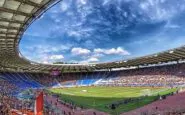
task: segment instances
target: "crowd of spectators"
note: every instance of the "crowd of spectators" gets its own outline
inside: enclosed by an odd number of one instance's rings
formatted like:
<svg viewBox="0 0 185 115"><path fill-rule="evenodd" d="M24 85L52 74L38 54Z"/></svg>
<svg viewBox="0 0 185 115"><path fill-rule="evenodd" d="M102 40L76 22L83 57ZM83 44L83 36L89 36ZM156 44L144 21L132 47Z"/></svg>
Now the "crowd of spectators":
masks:
<svg viewBox="0 0 185 115"><path fill-rule="evenodd" d="M152 67L136 69L121 71L116 78L108 78L99 82L99 85L103 85L118 86L150 86L163 87L167 86L170 87L174 87L182 85L185 85L185 64L181 64L177 65L172 65L164 66Z"/></svg>
<svg viewBox="0 0 185 115"><path fill-rule="evenodd" d="M23 108L25 105L19 100L14 96L17 91L19 91L18 87L13 84L12 84L7 81L0 79L0 115L9 115L12 108L13 110L13 108L16 109L14 108L18 109Z"/></svg>
<svg viewBox="0 0 185 115"><path fill-rule="evenodd" d="M48 74L34 74L32 75L32 79L38 82L44 86L49 87L51 87L57 84L62 84L60 85L65 84L67 84L65 83L76 81L76 79L81 79L82 75L81 77L81 74L77 73L63 73L65 74L61 74L57 76L52 75Z"/></svg>
<svg viewBox="0 0 185 115"><path fill-rule="evenodd" d="M29 73L30 78L26 79L26 78L21 81L26 83L26 80L32 80L35 81L45 87L50 87L54 85L52 84L58 84L62 85L66 83L75 82L78 86L77 82L78 80L93 79L97 79L97 83L92 85L124 86L142 86L163 87L175 87L183 85L185 85L185 64L178 64L176 65L170 65L162 66L150 67L134 69L118 71L111 72L111 71L98 72L86 73L80 72L82 73L62 73L58 76L52 76L49 74L33 74ZM1 75L0 77L0 114L4 115L8 114L9 111L10 113L10 109L20 109L26 107L30 107L31 105L27 102L25 103L16 98L15 94L20 91L20 88L14 84L1 78ZM70 107L71 104L69 105L64 102L59 102L62 104ZM22 75L21 79L24 77Z"/></svg>
<svg viewBox="0 0 185 115"><path fill-rule="evenodd" d="M8 82L8 81L0 79L0 95L3 96L10 96L14 95L15 91L18 91L19 90L17 86Z"/></svg>
<svg viewBox="0 0 185 115"><path fill-rule="evenodd" d="M97 82L91 82L96 84L88 84L91 85L121 86L146 86L163 87L167 86L170 87L174 87L182 85L185 85L185 64L178 64L176 65L168 65L162 66L150 67L134 69L117 71L91 72L93 73L62 73L58 76L52 76L49 74L41 74L33 75L32 79L33 79L38 82L44 86L51 87L58 84L59 88L61 86L70 86L68 85L76 86L80 85L84 85L79 83L83 83L87 79L97 79L93 81L99 81Z"/></svg>

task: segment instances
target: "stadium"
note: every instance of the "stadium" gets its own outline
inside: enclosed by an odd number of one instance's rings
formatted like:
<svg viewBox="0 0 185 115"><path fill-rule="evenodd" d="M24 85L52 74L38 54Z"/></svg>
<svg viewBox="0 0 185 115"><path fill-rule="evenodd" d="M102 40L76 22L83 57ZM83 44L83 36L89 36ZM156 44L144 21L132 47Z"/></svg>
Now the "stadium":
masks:
<svg viewBox="0 0 185 115"><path fill-rule="evenodd" d="M57 5L63 2L67 2L72 1L60 0L0 0L0 115L185 115L185 47L183 45L154 53L149 51L148 55L132 57L129 57L130 53L125 51L120 47L116 49L106 50L100 48L95 50L92 55L96 53L106 55L104 58L109 57L111 53L115 56L115 60L110 60L97 63L81 63L73 62L65 63L61 62L53 63L40 63L23 56L21 51L20 45L23 39L24 35L28 35L28 31L34 24L39 25L36 21L42 21L44 17L48 17L47 13ZM87 58L91 51L80 48L73 48L72 52L78 56L78 57ZM107 0L102 6L98 6L101 2L97 0L98 5L94 8L111 7L111 12L115 11L114 8L114 4ZM68 35L73 36L78 36L81 31L90 33L87 34L82 33L82 36L89 37L91 31L97 31L93 29L88 29L84 30L80 29L81 30L78 34L73 32ZM149 2L140 8L146 8L146 6L152 9L151 5L158 4L157 1L148 0ZM178 33L175 29L179 29L180 27L167 23L164 28L169 28ZM178 12L183 11L185 7L180 7L181 3L177 1L179 3L173 3L172 5L178 4L179 9L174 9ZM125 5L124 7L135 3L131 0L123 0ZM107 10L101 15L105 14L111 21L115 17L116 13L113 16L109 17L110 12L106 14ZM164 8L158 20L165 14L165 18L162 19L162 23L169 16L164 13ZM78 6L81 12L87 11L89 7ZM111 25L112 31L119 26L121 23ZM141 30L140 25L135 27L140 30L139 33L147 33L148 31ZM88 62L99 61L95 57L88 59ZM93 33L93 40L97 37L100 42L102 38ZM76 0L81 2L82 6L86 4L87 0ZM152 28L158 28L154 25L160 24L152 21ZM63 12L66 12L68 6L62 7ZM128 31L133 25L132 26L124 24ZM131 15L134 20L136 16L130 13L124 16ZM104 36L105 30L101 33L101 29L96 29ZM150 45L145 45L145 49L149 49ZM74 13L69 12L66 17L71 15ZM149 24L147 23L146 29L149 30ZM169 46L171 44L165 43L162 45ZM165 0L161 0L161 3L165 4ZM34 55L34 51L35 49L29 54ZM99 24L98 20L92 20L95 22ZM171 32L167 31L166 32L171 36ZM83 16L90 12L85 12L82 16ZM146 20L142 19L142 25ZM38 31L45 31L43 27L42 30L35 30ZM63 58L61 55L56 59ZM51 25L44 24L50 28ZM123 59L122 56L129 56ZM90 0L92 4L97 4ZM141 12L137 15L141 17ZM147 36L152 36L152 34L147 34ZM121 58L117 58L120 54L121 54ZM155 16L150 19L156 19ZM133 31L129 33L134 35ZM128 35L124 33L128 38L130 34ZM65 47L63 50L67 49L69 47ZM82 52L78 52L77 50L82 50ZM54 56L50 59L57 58ZM97 10L97 12L101 12L101 10ZM129 23L133 19L129 19ZM89 21L86 26L91 23ZM117 25L114 29L113 25ZM108 34L112 34L109 30ZM131 42L132 46L135 42ZM89 43L87 47L91 47ZM132 7L129 7L130 12ZM30 33L33 37L33 32ZM170 7L168 6L169 10L171 11ZM48 34L46 32L41 34ZM57 19L57 25L59 22ZM137 19L137 25L139 22ZM64 42L62 45L66 45ZM98 17L98 15L93 17Z"/></svg>

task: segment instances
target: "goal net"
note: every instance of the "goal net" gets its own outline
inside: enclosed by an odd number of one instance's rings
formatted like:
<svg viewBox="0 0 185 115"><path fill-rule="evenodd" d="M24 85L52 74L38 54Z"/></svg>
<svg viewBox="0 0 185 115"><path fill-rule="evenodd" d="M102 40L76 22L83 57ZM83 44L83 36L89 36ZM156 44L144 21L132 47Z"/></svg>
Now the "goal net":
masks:
<svg viewBox="0 0 185 115"><path fill-rule="evenodd" d="M143 89L145 90L141 90L140 95L143 96L151 96L152 95L152 91L149 89Z"/></svg>

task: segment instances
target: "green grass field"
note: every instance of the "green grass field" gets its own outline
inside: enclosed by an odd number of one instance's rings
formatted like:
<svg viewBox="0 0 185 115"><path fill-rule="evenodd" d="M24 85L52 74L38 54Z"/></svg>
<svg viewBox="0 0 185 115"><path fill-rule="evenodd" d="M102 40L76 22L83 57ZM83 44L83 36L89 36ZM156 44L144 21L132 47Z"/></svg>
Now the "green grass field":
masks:
<svg viewBox="0 0 185 115"><path fill-rule="evenodd" d="M50 89L50 92L60 95L61 99L66 101L68 102L72 102L79 106L82 106L86 108L93 108L98 110L101 111L107 112L114 115L117 113L119 114L120 113L129 111L145 105L150 103L156 100L158 94L161 95L168 94L168 93L176 91L176 89L159 88L141 87L79 87L78 88L74 88L54 89ZM132 98L137 99L135 98L139 98L141 99L127 104L123 104L119 105L115 111L114 111L107 107L105 106L109 105L113 103L122 101L129 98ZM145 93L149 94L150 92L151 96L143 97L144 92Z"/></svg>

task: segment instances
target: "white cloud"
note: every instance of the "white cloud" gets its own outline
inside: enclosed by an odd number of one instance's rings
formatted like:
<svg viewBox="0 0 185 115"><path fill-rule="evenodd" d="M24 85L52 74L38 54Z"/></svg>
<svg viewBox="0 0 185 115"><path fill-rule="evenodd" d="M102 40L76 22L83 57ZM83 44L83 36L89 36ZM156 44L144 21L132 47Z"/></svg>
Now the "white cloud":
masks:
<svg viewBox="0 0 185 115"><path fill-rule="evenodd" d="M95 51L93 52L98 53L104 53L104 51L105 49L98 48L93 50Z"/></svg>
<svg viewBox="0 0 185 115"><path fill-rule="evenodd" d="M59 60L64 59L64 56L62 55L52 55L52 57L51 55L49 59L54 60Z"/></svg>
<svg viewBox="0 0 185 115"><path fill-rule="evenodd" d="M92 57L87 60L90 62L95 62L99 61L99 59L94 57Z"/></svg>
<svg viewBox="0 0 185 115"><path fill-rule="evenodd" d="M63 12L67 11L70 5L71 1L67 0L68 1L65 0L61 2L60 7L61 11Z"/></svg>
<svg viewBox="0 0 185 115"><path fill-rule="evenodd" d="M25 48L31 52L33 51L37 54L41 55L42 54L49 53L64 52L68 50L72 47L72 44L67 44L63 45L58 45L54 46L50 45L40 45L28 46Z"/></svg>
<svg viewBox="0 0 185 115"><path fill-rule="evenodd" d="M184 11L185 8L183 2L185 1L175 1L175 2L172 0L173 1L163 0L145 0L139 3L139 7L141 8L141 12L142 12L148 16L149 16L150 19L154 21L159 21L168 20L172 18L178 14L180 12Z"/></svg>
<svg viewBox="0 0 185 115"><path fill-rule="evenodd" d="M38 55L31 58L28 58L31 60L37 62L46 64L50 64L54 62L61 61L64 59L64 56L60 54L59 55L55 54L57 55L52 54L54 55L48 54L42 53L44 54L38 54Z"/></svg>
<svg viewBox="0 0 185 115"><path fill-rule="evenodd" d="M168 21L166 25L163 27L168 28L175 29L180 28L180 26L175 24L172 24L172 23Z"/></svg>
<svg viewBox="0 0 185 115"><path fill-rule="evenodd" d="M58 23L60 22L60 19L55 19L55 22Z"/></svg>
<svg viewBox="0 0 185 115"><path fill-rule="evenodd" d="M99 61L99 59L94 57L91 57L86 60L80 61L79 63L83 64L94 63Z"/></svg>
<svg viewBox="0 0 185 115"><path fill-rule="evenodd" d="M99 58L104 56L104 54L100 53L93 53L93 55L91 57Z"/></svg>
<svg viewBox="0 0 185 115"><path fill-rule="evenodd" d="M51 63L45 60L43 61L41 61L41 63L45 64L49 64Z"/></svg>
<svg viewBox="0 0 185 115"><path fill-rule="evenodd" d="M76 23L69 26L71 26L71 27L65 30L68 36L72 37L76 40L78 41L82 39L90 37L94 32L96 30L93 28L88 27L90 28L84 28L83 26L83 29L81 24L83 23Z"/></svg>
<svg viewBox="0 0 185 115"><path fill-rule="evenodd" d="M101 53L109 55L115 54L116 55L130 55L130 53L126 50L121 47L117 47L117 48L106 49L102 49L100 48L94 49L94 53Z"/></svg>
<svg viewBox="0 0 185 115"><path fill-rule="evenodd" d="M77 31L68 31L68 35L71 36L76 37L80 37L82 35L81 32Z"/></svg>
<svg viewBox="0 0 185 115"><path fill-rule="evenodd" d="M44 64L51 63L58 61L60 61L65 58L64 57L63 55L58 55L62 53L66 54L64 53L69 50L69 52L72 45L69 44L61 45L52 46L52 44L49 44L45 45L36 45L24 47L26 48L26 51L23 52L24 56L29 58L31 60L41 63L46 63ZM31 52L33 53L30 53Z"/></svg>
<svg viewBox="0 0 185 115"><path fill-rule="evenodd" d="M111 0L104 0L102 4L103 5L107 5Z"/></svg>
<svg viewBox="0 0 185 115"><path fill-rule="evenodd" d="M80 3L85 5L87 2L87 0L80 0Z"/></svg>
<svg viewBox="0 0 185 115"><path fill-rule="evenodd" d="M40 56L33 60L35 61L46 64L50 64L54 62L61 61L64 59L64 56L60 54L61 55L54 55L45 54L41 55L38 55ZM43 57L45 58L42 58Z"/></svg>
<svg viewBox="0 0 185 115"><path fill-rule="evenodd" d="M90 50L78 47L74 48L72 48L71 53L74 55L86 55L91 53L91 51Z"/></svg>

